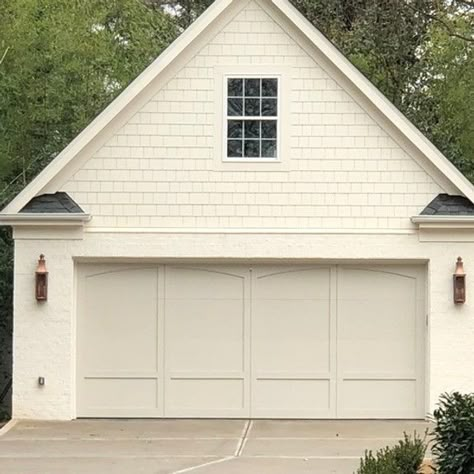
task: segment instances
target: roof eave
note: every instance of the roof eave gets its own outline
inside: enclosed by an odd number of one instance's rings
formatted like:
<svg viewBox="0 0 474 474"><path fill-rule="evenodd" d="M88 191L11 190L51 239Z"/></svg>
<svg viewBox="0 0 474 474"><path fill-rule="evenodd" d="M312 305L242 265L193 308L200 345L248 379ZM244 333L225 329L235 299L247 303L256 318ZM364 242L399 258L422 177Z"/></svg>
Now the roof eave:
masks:
<svg viewBox="0 0 474 474"><path fill-rule="evenodd" d="M411 218L412 223L417 224L420 229L470 229L474 230L474 215L419 215Z"/></svg>
<svg viewBox="0 0 474 474"><path fill-rule="evenodd" d="M23 213L21 214L0 214L0 226L78 226L82 226L91 220L91 215L87 214L53 213Z"/></svg>

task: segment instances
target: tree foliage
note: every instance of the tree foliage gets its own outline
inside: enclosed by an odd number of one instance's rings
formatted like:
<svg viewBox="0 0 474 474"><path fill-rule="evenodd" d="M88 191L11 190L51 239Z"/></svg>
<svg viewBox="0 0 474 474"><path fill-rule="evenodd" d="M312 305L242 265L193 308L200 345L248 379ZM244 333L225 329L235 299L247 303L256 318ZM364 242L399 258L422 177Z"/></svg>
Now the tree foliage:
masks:
<svg viewBox="0 0 474 474"><path fill-rule="evenodd" d="M27 182L44 167L134 78L170 43L177 33L177 26L174 19L165 13L150 8L138 0L1 0L0 5L0 208L25 186ZM0 230L0 336L12 333L12 289L13 245L9 230L4 228ZM11 364L11 345L7 343L0 346L0 368ZM8 381L0 378L0 393Z"/></svg>
<svg viewBox="0 0 474 474"><path fill-rule="evenodd" d="M0 203L11 197L11 193L24 186L30 177L42 168L63 148L134 78L150 63L175 36L176 28L170 16L155 11L136 0L23 0L3 0L0 4L0 51L6 51L0 70L0 174L5 178L20 176L14 187L3 190Z"/></svg>

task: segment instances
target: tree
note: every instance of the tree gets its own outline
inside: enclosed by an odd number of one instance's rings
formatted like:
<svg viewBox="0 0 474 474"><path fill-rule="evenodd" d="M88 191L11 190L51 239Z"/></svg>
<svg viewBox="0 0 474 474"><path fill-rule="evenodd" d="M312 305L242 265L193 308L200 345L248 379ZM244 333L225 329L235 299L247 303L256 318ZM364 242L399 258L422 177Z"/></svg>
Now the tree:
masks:
<svg viewBox="0 0 474 474"><path fill-rule="evenodd" d="M133 79L173 40L177 33L176 21L170 15L150 8L138 0L1 0L0 8L0 208L25 186L28 181L47 164ZM12 327L13 249L11 234L8 229L0 228L0 374L5 366L11 366L11 334ZM0 377L0 393L7 382Z"/></svg>
<svg viewBox="0 0 474 474"><path fill-rule="evenodd" d="M164 13L152 10L138 0L87 0L4 0L0 5L0 51L8 51L0 69L0 171L1 177L21 176L12 188L6 188L0 196L0 205L42 168L62 149L133 79L172 41L177 32L173 19Z"/></svg>
<svg viewBox="0 0 474 474"><path fill-rule="evenodd" d="M167 11L174 15L181 30L185 29L194 21L212 4L214 0L143 0L149 5L155 8L155 9Z"/></svg>

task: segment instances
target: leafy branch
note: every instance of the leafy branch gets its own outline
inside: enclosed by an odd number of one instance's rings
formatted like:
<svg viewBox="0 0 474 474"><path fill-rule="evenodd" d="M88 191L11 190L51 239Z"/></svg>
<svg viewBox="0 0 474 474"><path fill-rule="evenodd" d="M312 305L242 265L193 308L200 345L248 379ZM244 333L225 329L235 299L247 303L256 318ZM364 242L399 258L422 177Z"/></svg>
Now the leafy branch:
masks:
<svg viewBox="0 0 474 474"><path fill-rule="evenodd" d="M7 47L2 56L0 59L0 66L1 66L5 59L10 49L10 47Z"/></svg>
<svg viewBox="0 0 474 474"><path fill-rule="evenodd" d="M468 36L458 33L453 26L453 25L436 15L428 12L425 10L418 9L407 3L407 7L411 9L415 13L420 14L424 16L428 19L433 21L441 25L447 32L449 36L459 39L466 42L473 43L474 45L474 35ZM470 1L463 1L459 3L470 8L474 8L474 3Z"/></svg>

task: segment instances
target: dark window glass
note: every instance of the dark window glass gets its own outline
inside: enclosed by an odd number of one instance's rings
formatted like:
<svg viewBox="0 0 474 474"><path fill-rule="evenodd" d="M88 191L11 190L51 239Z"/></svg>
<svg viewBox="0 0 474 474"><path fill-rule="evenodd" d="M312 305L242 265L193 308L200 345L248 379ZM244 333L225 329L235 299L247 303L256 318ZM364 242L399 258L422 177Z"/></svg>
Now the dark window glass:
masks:
<svg viewBox="0 0 474 474"><path fill-rule="evenodd" d="M256 158L260 157L260 141L258 140L245 140L245 143L244 156L250 158Z"/></svg>
<svg viewBox="0 0 474 474"><path fill-rule="evenodd" d="M243 141L241 140L228 140L228 150L227 152L229 157L241 158L242 157L243 147Z"/></svg>
<svg viewBox="0 0 474 474"><path fill-rule="evenodd" d="M265 116L277 116L277 99L263 99L262 102L262 115Z"/></svg>
<svg viewBox="0 0 474 474"><path fill-rule="evenodd" d="M277 144L276 140L262 140L261 145L261 156L265 158L275 158L277 155Z"/></svg>
<svg viewBox="0 0 474 474"><path fill-rule="evenodd" d="M260 99L245 99L245 116L260 116Z"/></svg>
<svg viewBox="0 0 474 474"><path fill-rule="evenodd" d="M231 116L242 116L243 114L243 99L228 99L228 115Z"/></svg>
<svg viewBox="0 0 474 474"><path fill-rule="evenodd" d="M277 136L277 121L275 120L266 120L262 121L262 138L268 138L275 139Z"/></svg>
<svg viewBox="0 0 474 474"><path fill-rule="evenodd" d="M243 95L243 79L229 79L228 82L228 96L231 97L242 97Z"/></svg>
<svg viewBox="0 0 474 474"><path fill-rule="evenodd" d="M260 121L248 120L250 121L245 121L245 137L246 139L251 138L260 138L260 126L261 122Z"/></svg>
<svg viewBox="0 0 474 474"><path fill-rule="evenodd" d="M243 138L243 123L242 121L230 120L228 122L228 137L231 138Z"/></svg>
<svg viewBox="0 0 474 474"><path fill-rule="evenodd" d="M278 91L278 80L276 79L263 79L262 82L262 96L265 97L277 97Z"/></svg>
<svg viewBox="0 0 474 474"><path fill-rule="evenodd" d="M229 158L277 158L277 147L278 125L277 120L269 120L270 116L275 119L278 115L278 79L272 78L259 79L255 78L228 78L227 83L227 113L229 118L227 125L227 152Z"/></svg>
<svg viewBox="0 0 474 474"><path fill-rule="evenodd" d="M260 97L261 95L261 80L259 79L245 79L245 96L248 97Z"/></svg>

